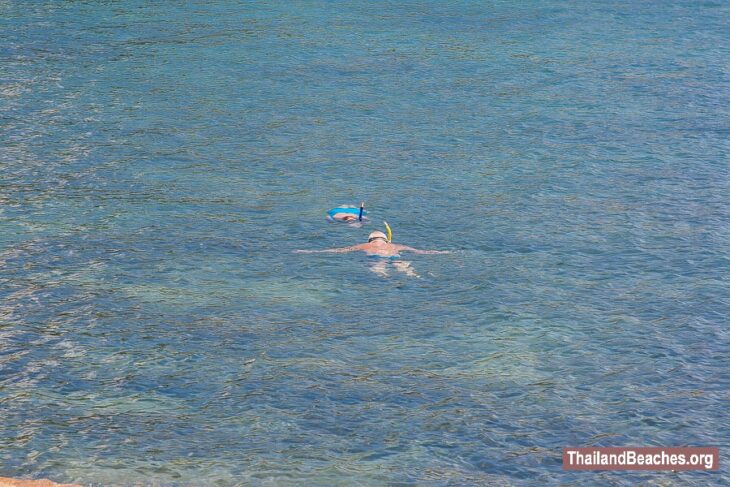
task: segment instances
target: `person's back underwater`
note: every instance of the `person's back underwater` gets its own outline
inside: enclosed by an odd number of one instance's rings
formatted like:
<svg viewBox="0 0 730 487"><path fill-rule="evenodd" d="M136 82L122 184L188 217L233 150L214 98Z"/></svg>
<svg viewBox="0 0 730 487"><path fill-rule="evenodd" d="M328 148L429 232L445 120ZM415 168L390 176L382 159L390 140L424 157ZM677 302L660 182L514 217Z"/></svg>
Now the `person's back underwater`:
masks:
<svg viewBox="0 0 730 487"><path fill-rule="evenodd" d="M361 244L353 247L360 247L352 250L363 250L368 256L387 257L399 257L399 250L416 250L403 245L399 245L391 243L383 232L379 231L374 231L369 234L367 243Z"/></svg>

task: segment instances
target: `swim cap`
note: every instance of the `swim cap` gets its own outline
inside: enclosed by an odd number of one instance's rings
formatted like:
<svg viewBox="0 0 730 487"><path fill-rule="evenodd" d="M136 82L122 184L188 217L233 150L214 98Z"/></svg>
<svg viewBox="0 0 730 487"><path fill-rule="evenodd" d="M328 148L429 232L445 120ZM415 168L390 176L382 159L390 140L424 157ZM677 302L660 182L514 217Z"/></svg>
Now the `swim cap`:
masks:
<svg viewBox="0 0 730 487"><path fill-rule="evenodd" d="M384 232L378 231L374 231L369 234L368 238L368 242L372 242L371 241L379 238L384 240L387 241L387 237Z"/></svg>

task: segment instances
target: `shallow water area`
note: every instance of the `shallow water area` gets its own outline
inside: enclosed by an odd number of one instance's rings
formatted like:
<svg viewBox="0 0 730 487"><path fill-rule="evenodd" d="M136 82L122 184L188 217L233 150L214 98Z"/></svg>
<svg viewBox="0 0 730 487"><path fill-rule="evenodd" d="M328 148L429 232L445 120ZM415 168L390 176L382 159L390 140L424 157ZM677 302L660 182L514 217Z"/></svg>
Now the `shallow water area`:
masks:
<svg viewBox="0 0 730 487"><path fill-rule="evenodd" d="M0 454L0 475L102 485L719 485L730 482L727 472L563 472L560 452L564 446L717 446L729 450L729 316L730 150L729 6L719 2L488 2L141 2L0 2ZM295 254L295 249L319 249L360 244L387 219L396 243L451 252L445 255L405 255L419 279L390 268L386 278L371 271L372 260L360 254ZM327 209L365 201L369 220L362 226L326 222Z"/></svg>

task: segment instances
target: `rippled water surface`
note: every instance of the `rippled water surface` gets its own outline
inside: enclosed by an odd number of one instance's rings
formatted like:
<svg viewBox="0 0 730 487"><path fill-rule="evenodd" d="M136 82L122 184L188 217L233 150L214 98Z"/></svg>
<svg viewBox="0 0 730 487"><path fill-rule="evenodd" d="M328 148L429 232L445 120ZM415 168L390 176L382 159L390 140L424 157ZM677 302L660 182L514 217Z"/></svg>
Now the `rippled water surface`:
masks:
<svg viewBox="0 0 730 487"><path fill-rule="evenodd" d="M102 484L209 485L704 485L730 482L727 469L714 473L563 473L560 448L571 445L719 446L725 458L730 444L729 246L730 234L730 6L725 2L389 1L289 2L3 1L0 11L0 475ZM418 279L388 267L387 279L371 272L372 259L354 254L293 254L292 250L347 246L361 241L385 219L393 226L395 241L421 248L452 250L452 254L408 256ZM361 229L326 223L327 208L366 201L372 222Z"/></svg>

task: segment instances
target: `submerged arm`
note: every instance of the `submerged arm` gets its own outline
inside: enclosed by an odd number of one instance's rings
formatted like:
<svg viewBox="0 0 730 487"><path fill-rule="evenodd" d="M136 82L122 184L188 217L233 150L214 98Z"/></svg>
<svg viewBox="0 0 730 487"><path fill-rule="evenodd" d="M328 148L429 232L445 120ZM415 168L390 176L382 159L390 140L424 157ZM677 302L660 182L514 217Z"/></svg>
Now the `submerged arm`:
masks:
<svg viewBox="0 0 730 487"><path fill-rule="evenodd" d="M407 246L403 245L397 245L399 251L409 251L418 254L447 254L451 252L449 251L427 250L422 250Z"/></svg>
<svg viewBox="0 0 730 487"><path fill-rule="evenodd" d="M336 248L317 250L295 250L294 253L345 253L353 251L359 250L358 246L349 246L351 247Z"/></svg>

